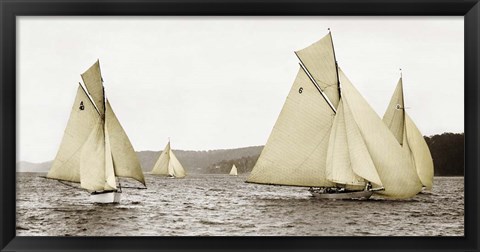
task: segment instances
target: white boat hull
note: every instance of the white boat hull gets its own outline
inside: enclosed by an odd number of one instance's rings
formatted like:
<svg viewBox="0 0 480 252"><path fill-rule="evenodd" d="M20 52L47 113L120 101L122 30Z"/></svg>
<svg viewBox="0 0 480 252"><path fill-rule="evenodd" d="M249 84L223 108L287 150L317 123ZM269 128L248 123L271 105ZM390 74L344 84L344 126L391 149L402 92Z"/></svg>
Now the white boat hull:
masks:
<svg viewBox="0 0 480 252"><path fill-rule="evenodd" d="M328 193L316 191L310 191L313 197L318 198L325 199L329 199L350 200L366 200L370 198L373 193L373 191L369 191L363 190L365 191L349 191L332 193Z"/></svg>
<svg viewBox="0 0 480 252"><path fill-rule="evenodd" d="M95 193L90 195L90 200L94 203L119 203L121 198L121 192L116 192L112 191L112 192L99 193Z"/></svg>

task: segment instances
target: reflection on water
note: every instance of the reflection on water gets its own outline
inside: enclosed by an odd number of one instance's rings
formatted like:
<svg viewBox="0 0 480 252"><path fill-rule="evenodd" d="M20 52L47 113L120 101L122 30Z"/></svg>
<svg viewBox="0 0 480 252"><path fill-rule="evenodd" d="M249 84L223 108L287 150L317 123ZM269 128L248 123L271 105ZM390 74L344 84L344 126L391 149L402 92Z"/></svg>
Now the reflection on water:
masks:
<svg viewBox="0 0 480 252"><path fill-rule="evenodd" d="M246 176L210 175L190 175L183 179L169 179L146 175L148 190L123 189L121 204L100 205L90 203L88 193L82 190L70 187L53 180L41 178L41 174L17 173L17 235L36 236L42 235L57 236L227 236L255 235L284 236L350 236L354 235L407 236L464 236L464 188L463 177L435 177L433 190L407 200L391 200L375 197L368 201L344 201L321 200L312 198L306 188L261 185L244 183ZM123 185L139 186L133 182L121 180Z"/></svg>

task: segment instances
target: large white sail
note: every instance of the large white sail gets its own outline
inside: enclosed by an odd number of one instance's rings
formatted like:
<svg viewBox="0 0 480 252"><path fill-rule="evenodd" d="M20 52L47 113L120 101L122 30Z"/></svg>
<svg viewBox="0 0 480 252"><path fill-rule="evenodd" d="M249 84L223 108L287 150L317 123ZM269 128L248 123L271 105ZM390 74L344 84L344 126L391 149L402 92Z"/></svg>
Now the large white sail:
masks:
<svg viewBox="0 0 480 252"><path fill-rule="evenodd" d="M58 151L51 168L47 175L48 178L76 182L80 182L80 160L81 148L87 139L100 117L96 109L83 88L79 85L77 89L77 93L71 110L69 119Z"/></svg>
<svg viewBox="0 0 480 252"><path fill-rule="evenodd" d="M403 142L403 138L405 121L404 108L404 102L403 89L402 78L400 78L398 82L397 86L388 106L386 111L382 119L386 125L390 128L391 132L393 133L397 140L402 146Z"/></svg>
<svg viewBox="0 0 480 252"><path fill-rule="evenodd" d="M109 140L111 149L115 172L115 175L119 177L127 177L132 178L140 182L145 185L145 181L142 169L139 160L129 139L111 107L110 103L107 98L106 106L105 119L106 129L108 129Z"/></svg>
<svg viewBox="0 0 480 252"><path fill-rule="evenodd" d="M107 176L114 167L107 167L107 164L111 166L111 163L106 162L105 140L104 127L104 122L99 118L95 126L91 132L87 140L81 148L80 167L80 181L81 187L91 191L99 191L115 189L116 188L115 184L109 185Z"/></svg>
<svg viewBox="0 0 480 252"><path fill-rule="evenodd" d="M364 187L365 183L364 179L356 175L353 171L350 158L349 144L347 140L347 135L344 112L344 107L342 103L342 98L339 103L333 124L330 136L326 162L326 175L327 179L338 184L351 185L360 185Z"/></svg>
<svg viewBox="0 0 480 252"><path fill-rule="evenodd" d="M328 143L333 119L335 114L304 71L300 68L296 78L268 140L247 181L253 183L304 186L334 186L332 182L327 180L325 174Z"/></svg>
<svg viewBox="0 0 480 252"><path fill-rule="evenodd" d="M386 190L378 192L388 197L395 198L406 198L411 197L418 193L421 189L422 185L415 168L413 164L389 129L356 89L353 86L340 69L339 70L340 81L342 86L342 97L346 102L354 120L363 139L381 181Z"/></svg>
<svg viewBox="0 0 480 252"><path fill-rule="evenodd" d="M103 81L101 76L100 65L98 59L88 70L81 75L81 76L89 94L90 94L100 114L104 114L104 97Z"/></svg>
<svg viewBox="0 0 480 252"><path fill-rule="evenodd" d="M170 143L169 141L165 148L162 152L154 166L151 172L152 174L169 176L167 175L173 176L177 178L181 178L186 176L186 173L183 167L174 154L170 147Z"/></svg>
<svg viewBox="0 0 480 252"><path fill-rule="evenodd" d="M335 108L338 106L339 98L339 89L337 75L337 70L333 45L331 34L329 32L325 37L305 48L296 52L302 63L305 66L316 82L321 88Z"/></svg>
<svg viewBox="0 0 480 252"><path fill-rule="evenodd" d="M230 172L229 175L237 176L238 175L236 166L234 165L236 164L233 164Z"/></svg>
<svg viewBox="0 0 480 252"><path fill-rule="evenodd" d="M105 145L105 188L110 188L115 189L116 187L116 179L115 174L113 157L112 156L110 140L109 131L105 124L104 123Z"/></svg>
<svg viewBox="0 0 480 252"><path fill-rule="evenodd" d="M426 142L423 136L407 113L405 113L405 128L408 145L412 153L413 158L418 175L422 183L427 189L431 189L433 184L434 170L433 160L430 151Z"/></svg>
<svg viewBox="0 0 480 252"><path fill-rule="evenodd" d="M347 136L348 147L352 170L357 176L361 177L370 182L377 187L381 187L384 185L381 181L377 170L368 149L364 139L353 116L352 112L348 103L348 98L342 98L342 104L344 108L345 128L346 128ZM344 75L342 71L340 79L343 79Z"/></svg>

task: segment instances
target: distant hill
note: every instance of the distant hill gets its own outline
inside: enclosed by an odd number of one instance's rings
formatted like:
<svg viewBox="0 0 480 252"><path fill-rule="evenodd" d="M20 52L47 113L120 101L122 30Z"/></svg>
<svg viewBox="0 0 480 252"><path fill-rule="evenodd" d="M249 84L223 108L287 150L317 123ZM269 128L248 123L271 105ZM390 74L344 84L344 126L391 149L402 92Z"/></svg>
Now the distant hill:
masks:
<svg viewBox="0 0 480 252"><path fill-rule="evenodd" d="M237 168L237 170L238 174L247 173L251 172L251 171L255 165L255 164L259 157L260 153L259 151L259 154L251 156L243 156L243 157L231 160L223 160L214 164L209 166L207 169L207 173L221 174L225 174L229 173L234 163Z"/></svg>
<svg viewBox="0 0 480 252"><path fill-rule="evenodd" d="M45 162L41 163L33 163L25 161L21 161L17 163L17 172L48 172L49 168L50 169L52 162L52 161Z"/></svg>
<svg viewBox="0 0 480 252"><path fill-rule="evenodd" d="M248 147L233 149L227 149L203 151L195 151L173 150L175 154L188 173L210 173L208 167L223 160L229 160L238 159L245 156L254 156L259 154L263 148L263 146L254 146L252 147ZM17 172L48 172L51 166L52 161L41 163L34 163L22 161L17 163ZM139 151L137 155L141 164L143 171L150 171L161 153L161 151Z"/></svg>
<svg viewBox="0 0 480 252"><path fill-rule="evenodd" d="M257 160L264 146L253 146L244 148L200 151L195 151L173 150L175 154L188 173L218 173L225 174L229 172L233 164L235 164L239 173L247 173L251 171ZM429 136L424 137L430 149L434 162L435 176L462 176L464 173L464 133L444 133L439 135ZM136 153L140 161L143 171L150 171L161 153L161 151L141 151ZM48 172L51 165L52 161L41 163L33 163L22 161L17 164L17 172Z"/></svg>
<svg viewBox="0 0 480 252"><path fill-rule="evenodd" d="M435 176L464 176L464 141L464 133L442 133L444 134L424 137L430 150L434 164L434 172Z"/></svg>
<svg viewBox="0 0 480 252"><path fill-rule="evenodd" d="M464 176L464 133L444 133L439 135L427 136L424 137L430 150L434 164L434 176ZM207 173L219 173L224 174L229 172L234 163L237 168L239 173L246 173L251 172L260 154L261 150L259 148L259 152L255 155L242 156L241 158L233 159L225 159L211 165L207 168Z"/></svg>

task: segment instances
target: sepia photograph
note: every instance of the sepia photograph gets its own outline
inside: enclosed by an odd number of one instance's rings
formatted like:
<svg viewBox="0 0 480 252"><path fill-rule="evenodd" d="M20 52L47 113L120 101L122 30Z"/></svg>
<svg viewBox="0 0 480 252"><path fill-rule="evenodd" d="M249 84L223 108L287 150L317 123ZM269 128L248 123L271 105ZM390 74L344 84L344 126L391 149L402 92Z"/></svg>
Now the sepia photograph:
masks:
<svg viewBox="0 0 480 252"><path fill-rule="evenodd" d="M312 236L316 237L385 236L464 236L465 101L464 96L464 16L108 16L18 16L16 24L16 236Z"/></svg>

